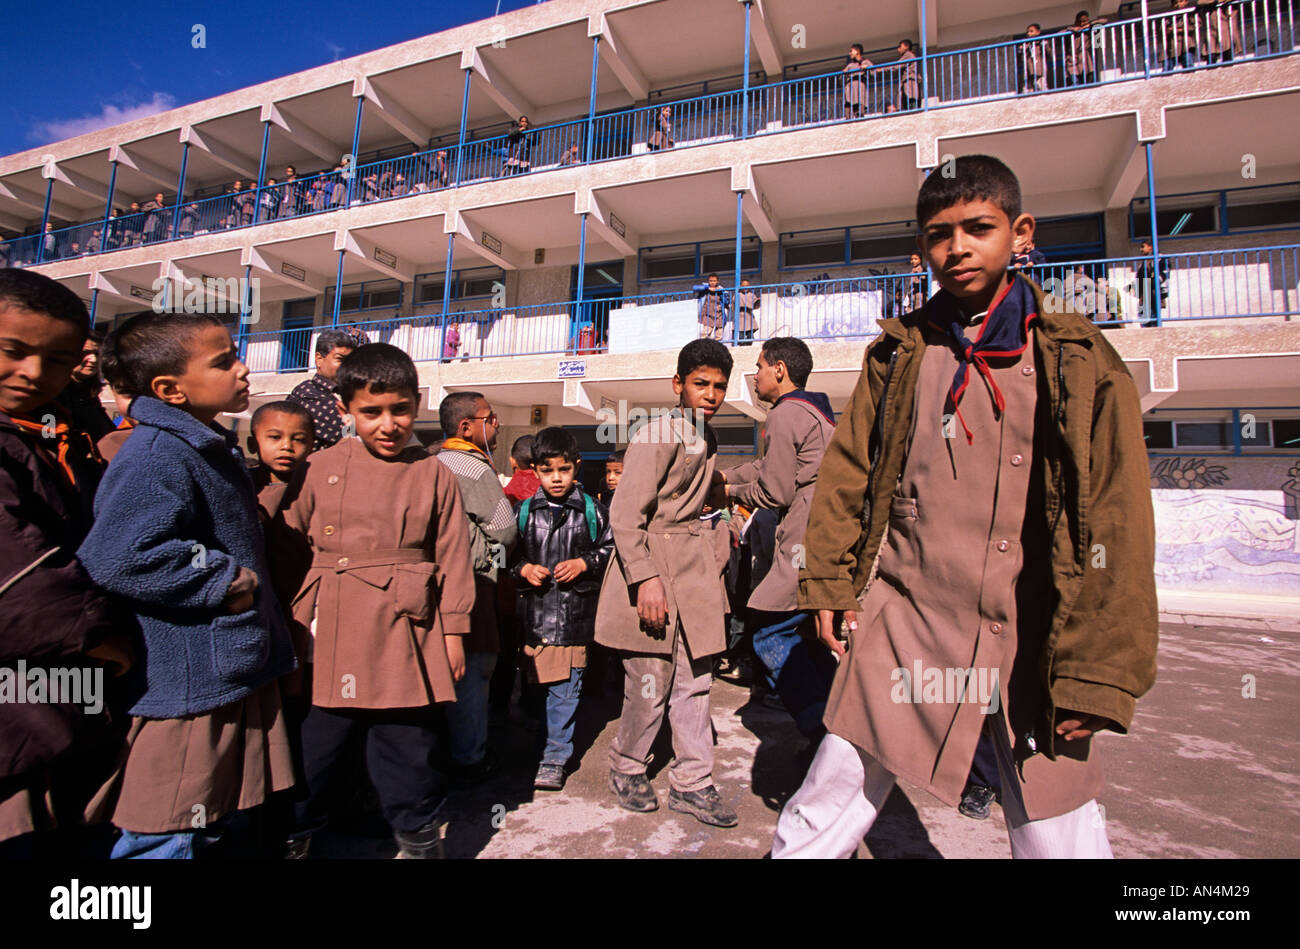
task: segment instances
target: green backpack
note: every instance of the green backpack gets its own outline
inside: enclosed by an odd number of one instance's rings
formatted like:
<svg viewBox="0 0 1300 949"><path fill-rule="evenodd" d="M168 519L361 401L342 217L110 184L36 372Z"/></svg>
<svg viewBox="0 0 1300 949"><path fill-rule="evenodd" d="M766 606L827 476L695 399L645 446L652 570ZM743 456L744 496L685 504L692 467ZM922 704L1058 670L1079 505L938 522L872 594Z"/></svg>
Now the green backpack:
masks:
<svg viewBox="0 0 1300 949"><path fill-rule="evenodd" d="M590 539L593 543L598 539L598 522L593 498L579 488L579 492L582 496L584 501L584 513ZM521 537L525 532L530 512L530 506L531 498L527 498L521 502L518 513L518 530Z"/></svg>

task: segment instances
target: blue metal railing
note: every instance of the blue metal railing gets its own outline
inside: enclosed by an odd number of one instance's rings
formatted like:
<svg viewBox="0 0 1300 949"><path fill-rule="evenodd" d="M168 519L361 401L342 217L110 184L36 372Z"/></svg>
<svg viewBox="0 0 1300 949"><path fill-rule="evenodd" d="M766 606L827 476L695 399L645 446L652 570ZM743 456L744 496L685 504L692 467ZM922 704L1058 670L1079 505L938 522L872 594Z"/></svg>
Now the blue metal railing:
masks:
<svg viewBox="0 0 1300 949"><path fill-rule="evenodd" d="M369 203L442 189L451 186L454 169L454 149L438 148L359 165L355 173L357 182L354 188L353 203Z"/></svg>
<svg viewBox="0 0 1300 949"><path fill-rule="evenodd" d="M1147 21L1132 19L924 55L847 72L839 70L752 87L747 93L737 89L598 115L592 123L592 162L828 123L853 121L903 111L959 105L970 101L1016 97L1140 78L1152 74L1207 68L1225 63L1295 54L1300 46L1293 0L1240 0L1212 7L1201 5L1151 15ZM174 229L178 239L209 232L333 210L348 205L348 184L338 172L328 172L256 189L112 217L100 240L93 239L94 221L41 235L30 235L0 242L0 263L26 265L168 240ZM465 143L460 184L581 163L586 159L586 117L530 129L522 138L502 135ZM370 203L455 185L455 147L445 145L406 156L371 162L356 169L351 203ZM749 114L748 128L742 130L746 94Z"/></svg>
<svg viewBox="0 0 1300 949"><path fill-rule="evenodd" d="M563 166L582 164L584 159L586 118L549 125L533 127L518 133L514 132L464 143L460 183L504 177Z"/></svg>
<svg viewBox="0 0 1300 949"><path fill-rule="evenodd" d="M444 318L439 303L418 304L412 317L389 316L350 323L345 314L339 325L359 328L372 340L400 346L416 361L466 361L497 357L600 353L608 349L611 311L676 302L695 318L701 336L712 335L731 346L786 335L817 341L868 341L878 333L880 319L901 316L922 306L934 287L929 273L907 271L825 280L809 280L744 287L739 325L734 288L723 280L729 304L719 323L702 309L694 288L613 298L494 308L481 306L482 300L464 300ZM1142 256L1051 262L1023 271L1053 296L1102 326L1155 325L1159 298L1159 323L1225 318L1292 316L1300 312L1300 244L1160 255L1158 261ZM306 371L314 336L329 326L249 333L247 363L254 372ZM745 309L753 310L752 332Z"/></svg>

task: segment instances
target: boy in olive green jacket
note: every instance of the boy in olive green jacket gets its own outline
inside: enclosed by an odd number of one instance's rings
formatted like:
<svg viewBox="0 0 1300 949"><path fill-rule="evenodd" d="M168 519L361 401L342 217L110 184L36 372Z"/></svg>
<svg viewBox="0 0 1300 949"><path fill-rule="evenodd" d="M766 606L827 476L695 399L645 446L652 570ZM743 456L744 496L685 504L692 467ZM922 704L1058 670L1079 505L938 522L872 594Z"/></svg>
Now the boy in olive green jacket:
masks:
<svg viewBox="0 0 1300 949"><path fill-rule="evenodd" d="M1137 700L1154 682L1157 628L1154 576L1154 523L1138 391L1118 355L1095 326L1009 268L1012 252L1032 241L1034 220L1021 211L1019 182L1002 161L967 155L927 180L917 197L918 245L943 288L920 311L881 324L882 336L868 348L861 377L824 456L810 515L799 594L800 609L817 611L818 636L841 657L824 720L828 730L803 785L779 818L772 856L848 856L870 828L898 776L956 805L981 734L989 733L997 753L1013 856L1111 856L1097 797L1103 784L1093 732L1128 730Z"/></svg>

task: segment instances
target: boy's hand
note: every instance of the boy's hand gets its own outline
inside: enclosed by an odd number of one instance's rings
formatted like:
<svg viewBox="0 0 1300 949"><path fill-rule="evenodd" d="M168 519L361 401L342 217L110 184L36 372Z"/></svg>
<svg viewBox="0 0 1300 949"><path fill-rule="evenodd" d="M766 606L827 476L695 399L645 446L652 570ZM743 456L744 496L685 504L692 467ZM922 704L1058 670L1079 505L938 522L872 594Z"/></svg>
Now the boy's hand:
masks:
<svg viewBox="0 0 1300 949"><path fill-rule="evenodd" d="M258 586L257 575L251 569L244 567L239 567L236 576L232 582L223 601L224 607L231 613L239 613L252 609L254 602L254 593Z"/></svg>
<svg viewBox="0 0 1300 949"><path fill-rule="evenodd" d="M459 683L463 678L465 673L466 663L463 637L459 635L444 636L444 641L453 682Z"/></svg>
<svg viewBox="0 0 1300 949"><path fill-rule="evenodd" d="M587 570L587 562L579 558L569 559L556 565L554 576L558 583L570 583Z"/></svg>
<svg viewBox="0 0 1300 949"><path fill-rule="evenodd" d="M850 633L857 630L856 612L846 611L818 610L816 620L818 638L837 658L846 655L845 643L839 639L837 633L842 620Z"/></svg>
<svg viewBox="0 0 1300 949"><path fill-rule="evenodd" d="M540 587L551 574L549 569L541 565L529 563L520 568L520 575L529 583L535 587ZM558 578L558 568L557 566L557 580Z"/></svg>
<svg viewBox="0 0 1300 949"><path fill-rule="evenodd" d="M643 627L660 635L664 633L668 618L668 607L663 583L659 577L652 577L639 584L637 590L637 612Z"/></svg>
<svg viewBox="0 0 1300 949"><path fill-rule="evenodd" d="M1111 720L1101 716L1091 715L1064 709L1057 709L1058 723L1055 730L1057 735L1063 736L1065 741L1070 741L1087 738L1111 724Z"/></svg>

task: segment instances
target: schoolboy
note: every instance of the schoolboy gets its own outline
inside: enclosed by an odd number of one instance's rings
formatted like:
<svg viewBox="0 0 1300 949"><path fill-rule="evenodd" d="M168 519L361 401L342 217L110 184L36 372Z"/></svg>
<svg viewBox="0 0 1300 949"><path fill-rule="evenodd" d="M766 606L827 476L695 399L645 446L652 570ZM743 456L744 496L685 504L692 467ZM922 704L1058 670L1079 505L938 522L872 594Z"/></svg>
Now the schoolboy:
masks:
<svg viewBox="0 0 1300 949"><path fill-rule="evenodd" d="M105 340L100 352L100 369L112 392L117 414L114 420L115 427L97 441L97 448L106 463L111 462L138 423L129 416L130 405L136 395L127 391L127 383L117 352L117 335L109 335Z"/></svg>
<svg viewBox="0 0 1300 949"><path fill-rule="evenodd" d="M536 789L559 790L564 786L565 767L573 753L573 734L589 644L593 641L597 602L604 571L614 548L607 507L585 493L576 480L580 458L576 439L560 427L539 430L533 440L533 466L541 482L536 493L522 502L518 515L521 534L510 573L519 591L517 615L524 634L526 667L530 681L546 687L546 746L533 784Z"/></svg>
<svg viewBox="0 0 1300 949"><path fill-rule="evenodd" d="M351 735L365 733L368 771L403 858L439 857L446 821L443 815L444 783L435 766L436 732L430 712L435 703L455 701L454 683L465 671L464 637L469 631L474 592L468 533L456 478L411 438L419 403L417 371L409 356L393 345L378 343L360 347L343 361L336 376L340 394L357 434L311 456L281 506L284 526L310 542L312 561L293 603L294 624L310 631L311 707L302 726L305 796L295 807L297 828L291 854L302 856L304 839L326 824L325 795Z"/></svg>
<svg viewBox="0 0 1300 949"><path fill-rule="evenodd" d="M252 416L247 444L250 452L259 462L253 473L254 481L260 489L270 484L287 484L296 470L305 462L314 445L314 423L310 412L296 401L283 400L264 404L257 409Z"/></svg>
<svg viewBox="0 0 1300 949"><path fill-rule="evenodd" d="M533 495L541 485L533 468L532 453L534 435L526 434L516 439L511 448L509 459L511 475L504 488L504 493L511 503L515 504Z"/></svg>
<svg viewBox="0 0 1300 949"><path fill-rule="evenodd" d="M78 554L97 585L123 599L135 612L144 641L143 675L138 677L125 762L93 806L94 815L108 817L123 832L113 849L113 857L190 858L221 838L235 812L261 806L272 793L292 787L294 775L276 679L296 667L289 633L271 588L253 487L233 434L216 425L218 415L246 410L249 396L248 371L222 321L215 315L143 313L114 330L114 346L127 391L138 393L129 407L138 424L106 472L95 501L96 521Z"/></svg>
<svg viewBox="0 0 1300 949"><path fill-rule="evenodd" d="M728 350L714 339L692 340L680 351L672 386L679 403L670 413L655 416L634 434L625 453L625 467L610 513L617 555L606 572L597 609L596 642L622 652L625 675L623 708L619 731L611 746L610 786L622 807L643 813L657 809L658 800L646 774L651 748L666 711L672 727L674 760L669 770L669 807L714 826L734 827L738 820L713 783L713 742L709 702L713 656L725 650L726 594L714 536L699 519L714 480L717 442L708 422L723 402L733 362Z"/></svg>
<svg viewBox="0 0 1300 949"><path fill-rule="evenodd" d="M110 633L111 621L107 599L95 587L74 553L90 526L90 492L99 478L99 465L88 436L71 428L56 400L79 361L90 324L85 306L72 291L34 271L0 269L0 673L11 687L0 692L0 857L33 856L58 843L47 831L79 822L86 800L86 756L103 740L104 708L94 709L92 695L81 702L22 702L11 689L27 687L28 679L17 675L18 662L29 670L79 667L79 682L95 674L97 663L88 655Z"/></svg>
<svg viewBox="0 0 1300 949"><path fill-rule="evenodd" d="M618 487L623 471L625 450L621 449L610 453L605 460L605 464L603 484L599 496L601 501L607 506L611 504L615 493Z"/></svg>
<svg viewBox="0 0 1300 949"><path fill-rule="evenodd" d="M797 608L798 572L811 503L825 449L836 424L828 396L805 388L814 363L811 353L802 339L776 336L764 342L756 362L755 391L758 398L772 406L764 423L762 458L723 472L727 496L751 507L777 510L780 520L776 533L777 550L770 569L747 599L754 651L768 671L768 686L778 693L803 735L818 740L823 730L821 721L835 666L833 657L820 642L804 640L800 630L812 627L812 615Z"/></svg>
<svg viewBox="0 0 1300 949"><path fill-rule="evenodd" d="M772 856L848 856L871 826L898 776L956 806L982 730L989 730L997 752L1012 856L1111 856L1097 799L1102 783L1094 731L1128 731L1136 702L1154 680L1157 632L1153 516L1137 389L1119 356L1097 328L1009 268L1012 252L1032 239L1034 218L1022 212L1018 180L998 159L978 155L956 158L952 175L930 175L917 198L918 243L942 289L918 313L881 323L882 335L867 351L860 380L823 459L807 531L799 597L800 609L816 610L819 635L841 658L825 715L827 731L804 783L779 817ZM965 691L932 689L933 669L950 681L949 670L966 671ZM835 635L841 619L848 628L848 651Z"/></svg>

